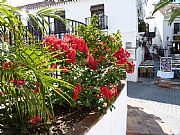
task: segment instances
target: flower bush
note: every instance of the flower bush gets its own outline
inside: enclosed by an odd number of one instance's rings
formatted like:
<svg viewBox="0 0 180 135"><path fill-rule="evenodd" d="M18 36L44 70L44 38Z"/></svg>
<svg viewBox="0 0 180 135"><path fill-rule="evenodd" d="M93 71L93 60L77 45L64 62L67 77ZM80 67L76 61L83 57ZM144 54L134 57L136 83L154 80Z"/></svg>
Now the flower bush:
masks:
<svg viewBox="0 0 180 135"><path fill-rule="evenodd" d="M119 94L118 87L118 82L126 77L126 72L132 73L134 69L134 65L133 62L128 61L129 53L125 50L122 47L121 37L119 32L110 35L106 35L100 31L97 27L95 18L92 19L92 24L88 26L81 26L78 31L78 35L74 35L66 34L63 40L58 38L54 35L47 36L42 43L27 45L24 39L26 39L24 32L27 32L28 37L34 44L32 36L21 22L19 10L0 2L0 8L4 11L0 22L1 26L5 26L8 32L12 33L13 45L8 44L4 27L0 27L0 34L2 38L0 41L2 48L1 52L0 73L0 97L1 113L0 117L6 117L9 123L15 122L19 124L12 125L23 131L28 126L33 127L39 123L46 123L54 114L54 109L56 105L63 106L67 109L79 109L86 107L99 110L105 112L107 107L112 107L111 105ZM41 25L42 21L38 22L38 20L50 17L58 18L58 16L54 14L54 10L47 9L43 9L35 16L28 13L29 19L35 19L36 22L39 29L43 29Z"/></svg>
<svg viewBox="0 0 180 135"><path fill-rule="evenodd" d="M66 93L71 96L74 100L72 102L73 106L78 108L87 107L97 108L99 110L103 109L103 112L105 112L107 107L111 106L114 101L119 93L117 86L119 81L125 78L127 73L133 73L134 69L134 63L128 60L130 55L127 51L122 48L122 44L120 34L119 32L110 35L106 35L96 27L96 18L94 17L90 26L81 26L79 29L79 34L78 36L66 34L63 40L58 38L54 35L47 36L42 43L47 47L47 50L51 52L56 54L55 59L67 59L62 63L57 63L51 66L52 67L61 69L60 75L60 79L61 79L75 85L75 87L73 91L66 90ZM61 101L58 103L62 104L62 98L57 100ZM58 54L60 52L64 52L59 55Z"/></svg>

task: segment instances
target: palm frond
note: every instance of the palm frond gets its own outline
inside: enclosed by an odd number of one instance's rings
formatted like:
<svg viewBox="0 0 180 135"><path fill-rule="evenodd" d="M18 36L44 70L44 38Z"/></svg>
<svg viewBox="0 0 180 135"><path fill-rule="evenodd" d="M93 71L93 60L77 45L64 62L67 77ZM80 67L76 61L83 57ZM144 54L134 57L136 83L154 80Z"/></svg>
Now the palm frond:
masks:
<svg viewBox="0 0 180 135"><path fill-rule="evenodd" d="M160 0L160 2L156 5L154 10L152 14L153 14L159 10L166 6L170 3L170 0Z"/></svg>
<svg viewBox="0 0 180 135"><path fill-rule="evenodd" d="M170 26L174 20L180 15L180 8L177 8L176 10L175 8L171 14L170 20L169 21Z"/></svg>

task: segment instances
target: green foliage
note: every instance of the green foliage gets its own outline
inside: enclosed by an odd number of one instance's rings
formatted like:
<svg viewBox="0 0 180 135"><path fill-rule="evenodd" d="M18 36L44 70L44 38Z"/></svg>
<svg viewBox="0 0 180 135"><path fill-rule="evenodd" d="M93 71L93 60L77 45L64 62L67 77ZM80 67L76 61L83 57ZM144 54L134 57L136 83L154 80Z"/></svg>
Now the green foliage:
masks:
<svg viewBox="0 0 180 135"><path fill-rule="evenodd" d="M101 50L107 50L105 49L111 48L109 54L113 54L113 52L118 50L118 49L122 47L122 45L121 36L119 30L117 33L107 34L100 30L97 26L98 26L97 24L98 20L97 22L98 17L97 16L93 16L90 21L91 21L90 25L86 26L82 25L79 26L78 32L78 36L84 38L88 46L91 54L92 52L94 57L95 54L95 58L96 58L104 53L108 54L106 52ZM94 49L98 49L97 50L95 53Z"/></svg>
<svg viewBox="0 0 180 135"><path fill-rule="evenodd" d="M119 80L123 79L127 76L125 70L133 69L133 63L129 63L127 59L129 53L122 48L122 43L119 30L117 33L107 35L97 28L97 18L93 17L89 26L80 26L78 32L78 36L66 35L63 41L53 36L46 37L43 42L35 44L33 37L24 26L21 20L21 11L19 9L0 3L0 12L2 15L0 18L0 30L2 49L0 59L1 59L0 74L0 103L3 108L2 115L7 117L9 121L21 121L15 126L25 132L26 127L30 127L40 123L46 123L54 114L53 106L56 105L62 106L68 109L74 107L73 109L80 109L83 107L96 108L104 113L108 107L113 108L112 104L118 95L117 87ZM55 14L56 9L42 9L34 15L26 12L27 18L28 19L34 20L40 30L45 33L46 29L49 25L46 20L48 16L61 20L61 18ZM13 45L9 45L8 39L8 35L7 31L12 33ZM31 40L31 45L27 46L25 39L25 32ZM58 73L58 77L54 77L54 73Z"/></svg>
<svg viewBox="0 0 180 135"><path fill-rule="evenodd" d="M54 78L52 75L53 72L61 71L61 69L52 69L51 66L54 63L60 63L66 60L62 59L61 60L54 58L54 56L63 52L49 53L46 48L41 47L39 43L28 46L25 40L26 35L24 34L27 33L33 44L34 40L33 37L23 24L22 20L33 19L41 31L44 32L47 27L43 24L46 23L47 25L46 17L51 17L62 20L59 16L55 15L54 12L58 10L54 9L44 9L40 10L37 14L33 15L29 13L24 13L26 14L25 18L21 16L22 11L20 9L4 4L4 1L0 3L0 34L1 38L0 43L2 47L0 57L0 104L4 107L4 111L0 111L6 115L10 122L15 122L14 119L19 120L19 126L17 123L17 129L20 126L24 126L25 123L29 123L31 118L38 116L38 120L42 122L46 122L54 114L53 107L52 94L65 100L63 101L71 104L72 98L64 92L66 91L60 88L65 88L70 91L74 88L74 86L59 78ZM13 45L9 45L9 32L11 32L12 36Z"/></svg>
<svg viewBox="0 0 180 135"><path fill-rule="evenodd" d="M82 90L79 95L77 101L72 105L75 107L79 108L79 106L92 107L92 108L97 107L106 111L107 107L111 106L114 101L116 97L111 98L113 99L108 99L102 96L101 97L100 99L95 96L100 95L101 95L100 89L104 86L108 86L113 87L113 85L117 85L119 81L120 80L125 78L126 74L123 68L119 67L116 60L114 60L114 52L118 50L122 47L122 43L121 39L120 32L114 33L107 35L100 30L97 26L97 16L95 16L91 18L91 24L87 26L81 25L80 26L78 30L78 35L79 37L84 39L87 45L88 45L89 51L88 53L93 55L94 59L98 61L98 60L103 59L98 65L97 63L97 69L95 70L90 69L86 64L87 58L87 56L84 56L81 52L77 52L76 64L66 65L67 68L70 69L70 74L66 73L62 76L63 80L66 80L72 84L77 85L77 84L81 84L82 88Z"/></svg>

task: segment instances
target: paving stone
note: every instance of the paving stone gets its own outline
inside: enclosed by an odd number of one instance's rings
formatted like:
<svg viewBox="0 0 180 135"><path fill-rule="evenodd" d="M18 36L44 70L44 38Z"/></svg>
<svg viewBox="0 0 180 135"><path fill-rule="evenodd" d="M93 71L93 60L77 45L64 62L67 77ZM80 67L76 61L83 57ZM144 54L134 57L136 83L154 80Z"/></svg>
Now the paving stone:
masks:
<svg viewBox="0 0 180 135"><path fill-rule="evenodd" d="M165 135L165 134L161 128L162 127L157 128L159 127L148 127L148 129L150 133L150 134L155 135Z"/></svg>
<svg viewBox="0 0 180 135"><path fill-rule="evenodd" d="M152 134L156 135L158 135L154 133L156 132L160 135L163 135L163 132L160 126L156 121L156 119L160 119L150 114L145 113L143 110L137 107L134 107L128 106L128 116L127 121L128 121L127 125L128 125L127 127L128 135L133 134L146 135L144 134L151 135L149 134L154 135ZM136 115L132 115L133 112Z"/></svg>
<svg viewBox="0 0 180 135"><path fill-rule="evenodd" d="M149 132L147 128L141 125L142 126L138 125L133 125L135 126L128 126L127 131L133 133L145 134L149 134Z"/></svg>
<svg viewBox="0 0 180 135"><path fill-rule="evenodd" d="M180 132L180 87L177 91L177 89L169 88L162 88L155 84L141 83L128 82L128 95L129 99L133 99L138 105L138 107L140 107L148 109L154 115L160 117L165 124L173 131L177 133ZM147 126L151 127L152 126L151 124L147 125ZM153 127L152 130L155 130ZM146 82L148 82L147 79ZM180 135L180 134L176 134L179 135Z"/></svg>

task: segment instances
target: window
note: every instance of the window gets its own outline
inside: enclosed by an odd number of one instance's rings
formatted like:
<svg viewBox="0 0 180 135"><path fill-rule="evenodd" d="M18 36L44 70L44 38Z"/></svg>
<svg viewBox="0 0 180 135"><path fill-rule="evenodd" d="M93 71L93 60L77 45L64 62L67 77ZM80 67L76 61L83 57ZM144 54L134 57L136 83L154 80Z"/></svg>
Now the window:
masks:
<svg viewBox="0 0 180 135"><path fill-rule="evenodd" d="M90 10L91 12L91 18L93 15L97 15L99 19L99 27L103 29L105 29L105 23L104 10L104 4L98 4L100 5L95 5L91 6Z"/></svg>
<svg viewBox="0 0 180 135"><path fill-rule="evenodd" d="M99 16L103 16L104 14L104 4L98 4L100 5L95 5L91 6L91 10L90 8L91 12L91 16L95 15Z"/></svg>
<svg viewBox="0 0 180 135"><path fill-rule="evenodd" d="M180 23L174 23L174 34L178 34L180 31Z"/></svg>

